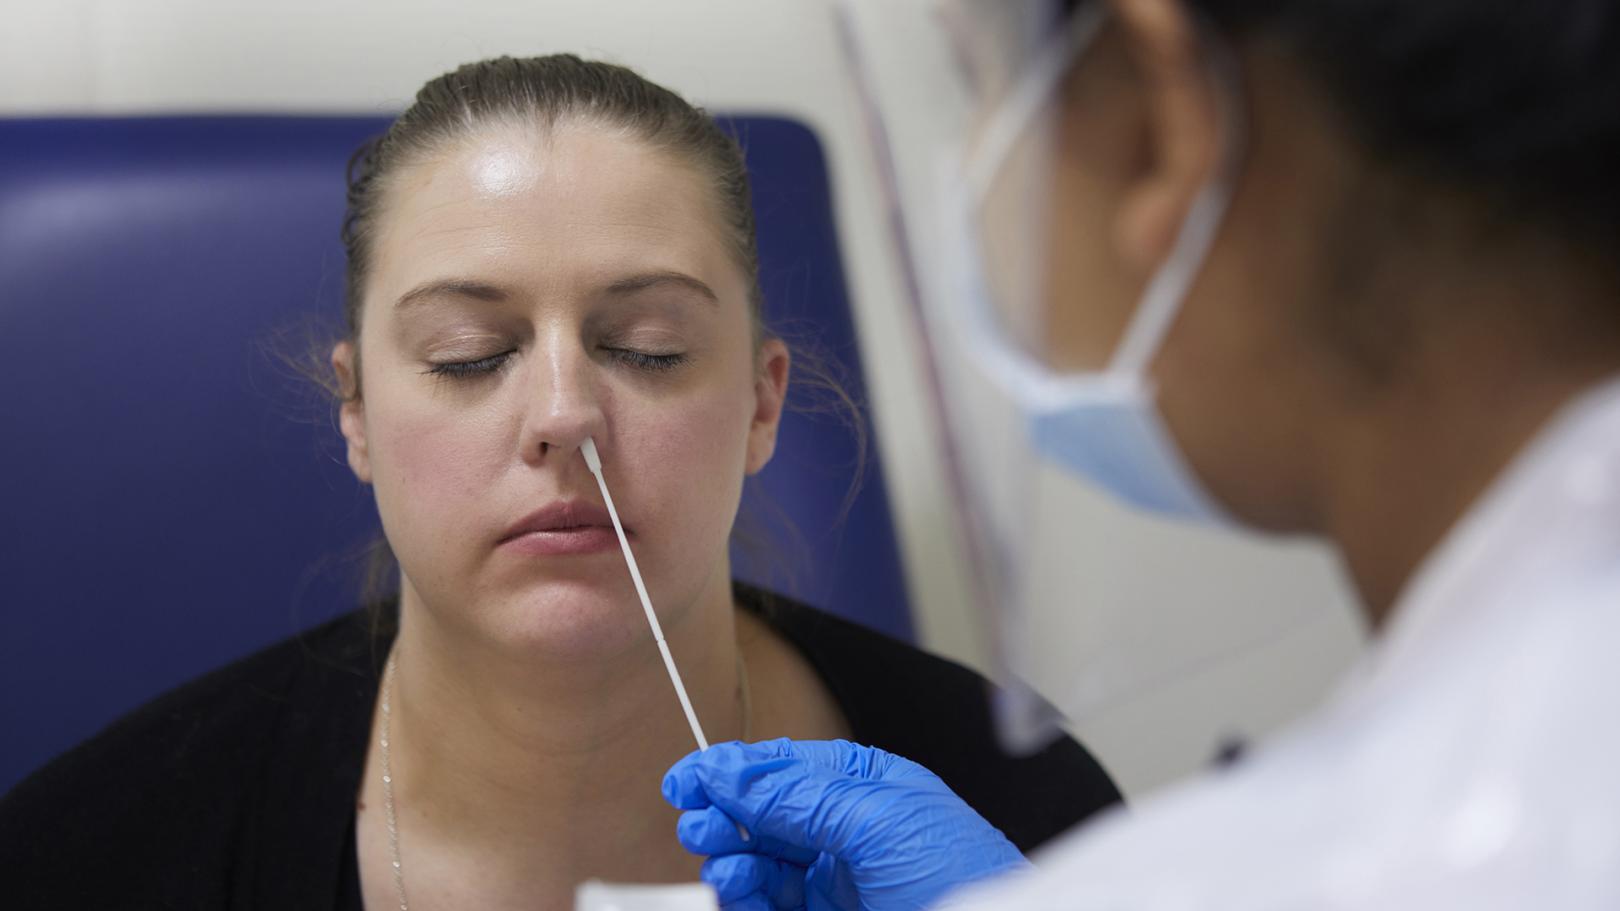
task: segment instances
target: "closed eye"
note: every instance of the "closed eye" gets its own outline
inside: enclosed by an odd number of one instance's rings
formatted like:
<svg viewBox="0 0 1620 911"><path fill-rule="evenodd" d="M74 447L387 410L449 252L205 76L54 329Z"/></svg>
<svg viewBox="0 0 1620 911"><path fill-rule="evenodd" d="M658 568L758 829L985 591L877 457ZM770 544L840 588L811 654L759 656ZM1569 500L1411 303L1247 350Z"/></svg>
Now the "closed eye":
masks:
<svg viewBox="0 0 1620 911"><path fill-rule="evenodd" d="M658 372L667 371L679 366L686 361L686 355L681 353L663 354L651 354L630 349L608 348L606 350L612 357L629 366L649 372Z"/></svg>
<svg viewBox="0 0 1620 911"><path fill-rule="evenodd" d="M448 362L432 364L426 372L434 375L455 378L472 378L493 373L501 368L515 352L507 351L495 355L468 361Z"/></svg>

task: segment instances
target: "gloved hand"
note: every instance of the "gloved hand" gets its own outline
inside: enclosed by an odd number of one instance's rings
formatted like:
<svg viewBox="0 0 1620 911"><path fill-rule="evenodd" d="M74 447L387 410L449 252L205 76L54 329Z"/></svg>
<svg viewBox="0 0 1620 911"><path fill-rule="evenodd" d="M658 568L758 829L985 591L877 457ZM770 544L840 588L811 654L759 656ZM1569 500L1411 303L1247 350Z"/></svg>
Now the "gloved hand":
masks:
<svg viewBox="0 0 1620 911"><path fill-rule="evenodd" d="M676 832L684 848L708 857L702 873L728 909L808 909L870 909L874 911L927 908L956 887L1029 865L1019 851L997 830L961 800L934 773L897 755L843 741L796 741L781 739L757 744L725 743L688 755L673 766L663 781L664 798L683 811ZM745 841L737 823L749 831Z"/></svg>

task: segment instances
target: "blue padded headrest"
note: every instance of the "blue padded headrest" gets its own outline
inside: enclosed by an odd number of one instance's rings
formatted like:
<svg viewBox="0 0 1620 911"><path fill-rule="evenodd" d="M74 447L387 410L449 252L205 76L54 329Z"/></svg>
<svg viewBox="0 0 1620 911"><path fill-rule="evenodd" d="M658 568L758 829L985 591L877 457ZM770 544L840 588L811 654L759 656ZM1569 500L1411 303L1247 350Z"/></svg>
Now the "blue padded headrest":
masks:
<svg viewBox="0 0 1620 911"><path fill-rule="evenodd" d="M339 240L346 160L362 141L386 128L387 119L304 117L0 119L0 468L4 473L0 559L7 590L0 620L0 790L120 714L170 686L356 605L363 546L377 534L373 505L348 472L328 402L276 354L296 350L313 317L335 326L340 319L345 263ZM909 637L910 623L894 530L876 452L846 518L840 513L856 456L851 430L834 414L789 414L781 430L778 454L758 486L801 535L767 520L765 559L739 552L737 574L897 636ZM815 134L792 120L749 116L728 121L745 146L753 179L768 319L797 329L844 370L851 392L861 396L860 366L838 250L825 161Z"/></svg>

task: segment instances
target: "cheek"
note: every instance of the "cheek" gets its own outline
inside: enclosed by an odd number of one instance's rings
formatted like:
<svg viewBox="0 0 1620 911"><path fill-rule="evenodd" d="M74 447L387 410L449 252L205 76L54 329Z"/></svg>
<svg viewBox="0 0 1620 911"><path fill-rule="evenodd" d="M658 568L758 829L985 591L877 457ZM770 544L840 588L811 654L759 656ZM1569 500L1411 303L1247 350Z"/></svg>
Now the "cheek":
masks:
<svg viewBox="0 0 1620 911"><path fill-rule="evenodd" d="M724 387L712 386L676 401L644 406L622 402L613 419L613 435L628 476L612 482L615 500L632 496L638 527L637 532L649 554L648 564L679 574L709 568L724 552L741 494L753 402L751 389L739 390L735 383ZM686 570L675 565L691 564Z"/></svg>
<svg viewBox="0 0 1620 911"><path fill-rule="evenodd" d="M488 532L489 517L484 514L492 485L515 458L507 421L488 409L447 407L440 397L424 392L410 394L396 388L378 391L375 402L368 405L374 486L379 513L390 541L406 566L422 565L421 556L432 562L458 549L440 546L453 541L475 540Z"/></svg>
<svg viewBox="0 0 1620 911"><path fill-rule="evenodd" d="M1241 521L1275 531L1291 530L1295 498L1301 481L1301 458L1312 449L1307 433L1320 355L1293 329L1294 317L1286 310L1293 295L1275 284L1279 270L1267 271L1233 259L1211 260L1169 333L1152 372L1158 382L1160 407L1189 463L1205 484ZM1253 275L1268 275L1266 286L1255 283Z"/></svg>
<svg viewBox="0 0 1620 911"><path fill-rule="evenodd" d="M750 405L733 391L723 391L620 415L613 428L617 443L637 464L645 476L660 479L660 490L684 500L697 500L716 495L730 495L730 488L740 488L745 459Z"/></svg>

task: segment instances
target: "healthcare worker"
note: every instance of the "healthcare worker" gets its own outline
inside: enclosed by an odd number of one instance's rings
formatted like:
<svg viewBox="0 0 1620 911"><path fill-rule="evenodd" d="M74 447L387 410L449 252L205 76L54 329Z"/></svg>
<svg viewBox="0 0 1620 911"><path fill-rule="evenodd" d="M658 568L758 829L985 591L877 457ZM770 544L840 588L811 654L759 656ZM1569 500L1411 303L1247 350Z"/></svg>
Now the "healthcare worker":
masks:
<svg viewBox="0 0 1620 911"><path fill-rule="evenodd" d="M921 766L847 742L728 743L680 761L664 780L665 797L685 810L678 833L730 907L1084 909L1620 909L1620 124L1620 6L1608 0L1089 0L1069 5L969 0L940 10L972 114L934 207L948 245L932 262L953 272L923 309L955 326L947 366L974 364L1017 405L1032 451L1159 516L1323 537L1340 553L1376 636L1371 651L1325 708L1237 763L1085 827L1028 861ZM1018 577L1007 522L991 518L978 544L996 584ZM1004 630L1032 620L1015 610L1001 615ZM899 160L901 174L933 163Z"/></svg>

